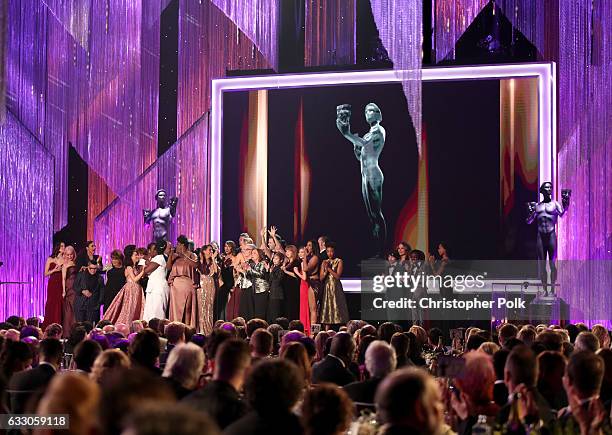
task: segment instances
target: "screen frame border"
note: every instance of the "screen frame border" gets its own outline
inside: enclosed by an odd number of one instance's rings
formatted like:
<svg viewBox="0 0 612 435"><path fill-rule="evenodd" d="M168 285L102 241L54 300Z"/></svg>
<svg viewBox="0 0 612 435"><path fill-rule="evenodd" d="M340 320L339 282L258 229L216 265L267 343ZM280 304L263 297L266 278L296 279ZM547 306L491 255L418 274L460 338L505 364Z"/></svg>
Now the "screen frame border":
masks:
<svg viewBox="0 0 612 435"><path fill-rule="evenodd" d="M221 209L221 196L223 97L223 92L339 85L351 85L373 83L387 83L400 82L405 72L392 70L373 70L365 71L325 72L252 76L212 79L212 93L210 139L210 239L220 242L222 216ZM539 185L545 181L552 181L555 193L557 190L556 86L556 64L552 62L510 64L433 67L421 69L422 81L503 79L529 77L538 78L538 127L539 149ZM343 279L342 282L345 292L361 292L361 279Z"/></svg>

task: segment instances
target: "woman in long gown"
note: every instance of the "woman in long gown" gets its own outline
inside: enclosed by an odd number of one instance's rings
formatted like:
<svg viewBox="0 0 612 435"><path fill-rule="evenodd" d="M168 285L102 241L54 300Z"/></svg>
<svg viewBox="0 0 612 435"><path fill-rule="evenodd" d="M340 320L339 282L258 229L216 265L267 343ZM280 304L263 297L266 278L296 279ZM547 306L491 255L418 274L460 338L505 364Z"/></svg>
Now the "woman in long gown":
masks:
<svg viewBox="0 0 612 435"><path fill-rule="evenodd" d="M224 320L230 320L226 314L226 310L231 289L233 289L235 283L233 269L233 261L235 257L235 243L231 240L224 243L224 253L222 254L221 269L221 276L222 284L218 290L215 302L216 309L215 316L215 320L223 319Z"/></svg>
<svg viewBox="0 0 612 435"><path fill-rule="evenodd" d="M64 249L64 261L62 265L62 280L63 286L62 299L62 320L63 334L64 338L68 338L70 336L71 330L75 322L74 307L74 303L76 295L74 289L74 283L78 273L78 269L75 262L76 260L76 253L75 248L69 245Z"/></svg>
<svg viewBox="0 0 612 435"><path fill-rule="evenodd" d="M111 267L106 272L107 279L104 290L102 303L104 307L104 312L106 312L116 296L126 283L125 269L124 264L124 254L119 250L113 250L111 253Z"/></svg>
<svg viewBox="0 0 612 435"><path fill-rule="evenodd" d="M51 256L47 258L44 275L49 277L47 288L44 316L44 320L41 326L43 330L49 325L53 323L61 324L62 320L62 295L63 291L62 274L63 255L65 247L64 242L59 242L54 245Z"/></svg>
<svg viewBox="0 0 612 435"><path fill-rule="evenodd" d="M304 247L299 247L298 256L302 262L298 268L298 266L294 267L294 272L300 279L300 314L299 319L304 326L304 332L310 337L311 325L311 312L309 304L309 288L307 271L305 267L306 261L306 252Z"/></svg>
<svg viewBox="0 0 612 435"><path fill-rule="evenodd" d="M321 269L321 279L324 283L323 293L321 299L320 323L325 324L328 329L330 325L345 324L348 320L348 309L342 285L340 280L343 270L343 261L339 258L335 258L335 244L328 242L326 249L328 259L323 262Z"/></svg>
<svg viewBox="0 0 612 435"><path fill-rule="evenodd" d="M282 283L285 275L281 267L284 261L284 255L279 252L274 252L272 256L272 265L269 274L269 281L270 293L268 307L267 317L270 324L274 323L275 319L284 316L285 311L284 308L284 293Z"/></svg>
<svg viewBox="0 0 612 435"><path fill-rule="evenodd" d="M168 280L170 287L169 314L169 320L181 322L190 327L195 327L196 320L193 315L194 309L194 302L196 285L199 281L197 269L198 260L196 255L189 250L189 241L186 236L182 235L178 237L175 252L170 255L167 267L171 270Z"/></svg>
<svg viewBox="0 0 612 435"><path fill-rule="evenodd" d="M155 244L154 255L147 263L145 267L145 274L149 276L146 291L147 294L144 308L143 319L147 322L154 318L165 319L167 310L170 290L166 276L166 261L164 254L167 249L168 245L166 241L161 240Z"/></svg>
<svg viewBox="0 0 612 435"><path fill-rule="evenodd" d="M213 250L212 245L206 245L201 248L200 255L200 285L196 292L196 308L197 324L196 326L197 332L208 335L212 332L214 323L214 304L217 287L219 270L217 264L217 252Z"/></svg>
<svg viewBox="0 0 612 435"><path fill-rule="evenodd" d="M282 269L285 274L283 282L283 286L285 305L285 316L290 320L297 320L300 316L300 279L294 272L294 267L299 267L301 262L297 257L297 248L293 245L287 245L285 249L286 257L285 262Z"/></svg>
<svg viewBox="0 0 612 435"><path fill-rule="evenodd" d="M232 296L237 296L239 299L239 306L238 315L242 317L247 321L253 318L254 308L254 302L253 283L248 277L246 271L252 266L251 257L256 247L251 243L247 243L242 249L239 255L237 264L234 266L239 275L237 282L237 286ZM247 242L252 240L250 239L245 239Z"/></svg>
<svg viewBox="0 0 612 435"><path fill-rule="evenodd" d="M318 322L318 302L321 290L320 271L320 259L316 252L317 243L314 239L307 242L305 247L306 255L303 261L302 269L307 273L307 279L309 287L308 296L308 300L310 312L310 319L313 324Z"/></svg>
<svg viewBox="0 0 612 435"><path fill-rule="evenodd" d="M143 291L139 281L144 275L144 268L137 265L143 256L135 249L130 249L126 254L126 270L125 268L126 283L114 299L106 311L102 319L111 321L113 324L122 323L130 325L132 321L143 319L143 314L145 301Z"/></svg>

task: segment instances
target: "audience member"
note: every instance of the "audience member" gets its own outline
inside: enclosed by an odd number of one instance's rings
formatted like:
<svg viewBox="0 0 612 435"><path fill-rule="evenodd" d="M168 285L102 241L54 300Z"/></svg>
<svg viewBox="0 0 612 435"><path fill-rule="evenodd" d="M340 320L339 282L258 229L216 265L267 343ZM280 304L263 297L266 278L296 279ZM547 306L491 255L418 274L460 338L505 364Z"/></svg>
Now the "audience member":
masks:
<svg viewBox="0 0 612 435"><path fill-rule="evenodd" d="M137 409L127 419L123 434L136 435L163 435L167 434L178 435L220 435L218 427L208 416L180 404L163 404L149 403Z"/></svg>
<svg viewBox="0 0 612 435"><path fill-rule="evenodd" d="M149 329L144 329L137 333L134 339L129 346L129 354L131 363L135 368L139 367L149 370L153 373L159 375L162 373L161 369L157 367L158 360L160 353L160 347L158 335L153 331Z"/></svg>
<svg viewBox="0 0 612 435"><path fill-rule="evenodd" d="M8 387L9 392L11 412L15 414L21 414L26 412L26 406L29 401L37 399L42 394L53 377L60 368L63 357L63 348L61 342L56 339L47 338L41 341L38 348L39 356L39 362L38 366L30 370L23 370L16 373L11 377ZM36 405L32 404L29 408L32 411L36 409Z"/></svg>
<svg viewBox="0 0 612 435"><path fill-rule="evenodd" d="M322 360L313 366L313 371L312 382L315 384L326 382L335 383L336 385L343 386L354 381L356 379L348 368L353 358L353 354L355 350L355 344L351 335L346 332L340 332L332 338L330 353Z"/></svg>
<svg viewBox="0 0 612 435"><path fill-rule="evenodd" d="M585 331L580 332L576 338L574 345L574 351L579 352L583 351L596 352L600 346L600 342L597 336L591 332Z"/></svg>
<svg viewBox="0 0 612 435"><path fill-rule="evenodd" d="M253 363L254 363L262 359L268 358L272 353L274 340L272 334L263 328L259 328L251 332L249 343L251 351L251 356Z"/></svg>
<svg viewBox="0 0 612 435"><path fill-rule="evenodd" d="M353 411L353 405L346 393L335 385L331 384L322 384L312 388L306 392L302 406L302 419L305 435L338 435L345 434L349 427L351 422Z"/></svg>
<svg viewBox="0 0 612 435"><path fill-rule="evenodd" d="M561 353L552 351L544 351L537 356L537 364L539 370L537 384L537 389L553 410L558 410L568 405L567 398L563 385L562 379L565 372L566 364L566 359Z"/></svg>
<svg viewBox="0 0 612 435"><path fill-rule="evenodd" d="M99 384L103 383L106 377L115 370L122 369L128 369L130 366L130 361L125 353L118 349L107 349L98 355L94 362L91 370L90 377L93 381Z"/></svg>
<svg viewBox="0 0 612 435"><path fill-rule="evenodd" d="M246 412L246 404L240 399L239 392L242 388L246 372L250 364L249 347L245 342L239 339L228 337L219 347L216 351L213 378L205 387L185 397L182 402L195 409L209 414L219 427L223 429L243 416Z"/></svg>
<svg viewBox="0 0 612 435"><path fill-rule="evenodd" d="M200 379L204 365L204 351L194 343L182 343L175 346L169 356L163 372L163 377L167 379L176 396L179 400L196 390L199 385Z"/></svg>
<svg viewBox="0 0 612 435"><path fill-rule="evenodd" d="M310 359L308 356L305 346L300 342L292 342L283 348L283 353L279 356L283 359L293 362L299 369L306 384L309 385L312 377L312 369Z"/></svg>
<svg viewBox="0 0 612 435"><path fill-rule="evenodd" d="M355 402L367 404L373 404L377 388L384 378L396 368L396 354L394 348L386 342L381 340L377 340L372 342L367 348L365 358L365 363L366 369L370 376L368 380L353 382L348 384L343 387L350 398Z"/></svg>
<svg viewBox="0 0 612 435"><path fill-rule="evenodd" d="M72 361L75 369L82 372L88 373L90 372L97 357L102 351L102 349L98 342L91 340L84 340L77 345L74 351L74 355Z"/></svg>
<svg viewBox="0 0 612 435"><path fill-rule="evenodd" d="M223 435L277 435L293 434L298 435L304 433L298 417L292 411L302 392L304 381L297 367L291 362L280 359L278 360L266 360L255 365L245 383L245 395L252 411L227 427Z"/></svg>

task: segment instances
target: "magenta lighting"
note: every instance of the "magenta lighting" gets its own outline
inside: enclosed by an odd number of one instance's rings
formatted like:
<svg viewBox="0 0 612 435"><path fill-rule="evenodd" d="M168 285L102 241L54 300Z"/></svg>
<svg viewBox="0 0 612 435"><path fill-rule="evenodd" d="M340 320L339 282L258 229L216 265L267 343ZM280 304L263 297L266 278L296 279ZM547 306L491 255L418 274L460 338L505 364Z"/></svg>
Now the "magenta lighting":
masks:
<svg viewBox="0 0 612 435"><path fill-rule="evenodd" d="M211 240L220 240L221 232L221 173L223 101L223 91L233 91L338 85L401 82L401 76L410 72L387 70L370 71L296 74L218 79L212 81L211 140L211 223ZM556 161L557 148L556 141L556 85L555 62L539 63L427 68L422 69L422 81L429 81L480 79L500 79L522 77L533 77L538 79L539 137L539 181L552 180L555 187L557 178ZM359 280L342 280L345 291L359 292L362 284Z"/></svg>

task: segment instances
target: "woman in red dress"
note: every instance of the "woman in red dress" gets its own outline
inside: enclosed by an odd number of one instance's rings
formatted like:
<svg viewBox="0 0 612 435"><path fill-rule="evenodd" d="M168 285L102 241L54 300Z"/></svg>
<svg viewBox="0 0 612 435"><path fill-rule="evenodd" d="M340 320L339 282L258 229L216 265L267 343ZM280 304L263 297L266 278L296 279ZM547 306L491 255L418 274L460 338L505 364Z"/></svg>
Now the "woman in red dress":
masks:
<svg viewBox="0 0 612 435"><path fill-rule="evenodd" d="M310 287L308 281L307 271L297 267L294 267L294 272L300 279L300 320L304 326L304 331L307 336L310 336L311 332L310 317L309 292ZM298 254L298 258L303 262L306 257L306 251L304 247L300 247Z"/></svg>
<svg viewBox="0 0 612 435"><path fill-rule="evenodd" d="M71 330L75 323L74 306L74 302L76 295L74 289L74 284L78 271L75 261L76 261L76 252L73 246L67 246L64 251L64 262L62 266L62 278L63 290L62 295L63 299L62 306L62 317L63 335L66 339L70 336Z"/></svg>
<svg viewBox="0 0 612 435"><path fill-rule="evenodd" d="M53 323L57 323L61 325L62 321L62 295L63 291L62 276L63 252L64 254L65 245L62 241L54 245L51 256L47 258L44 275L49 277L47 291L44 315L44 320L41 326L43 330L49 325Z"/></svg>

